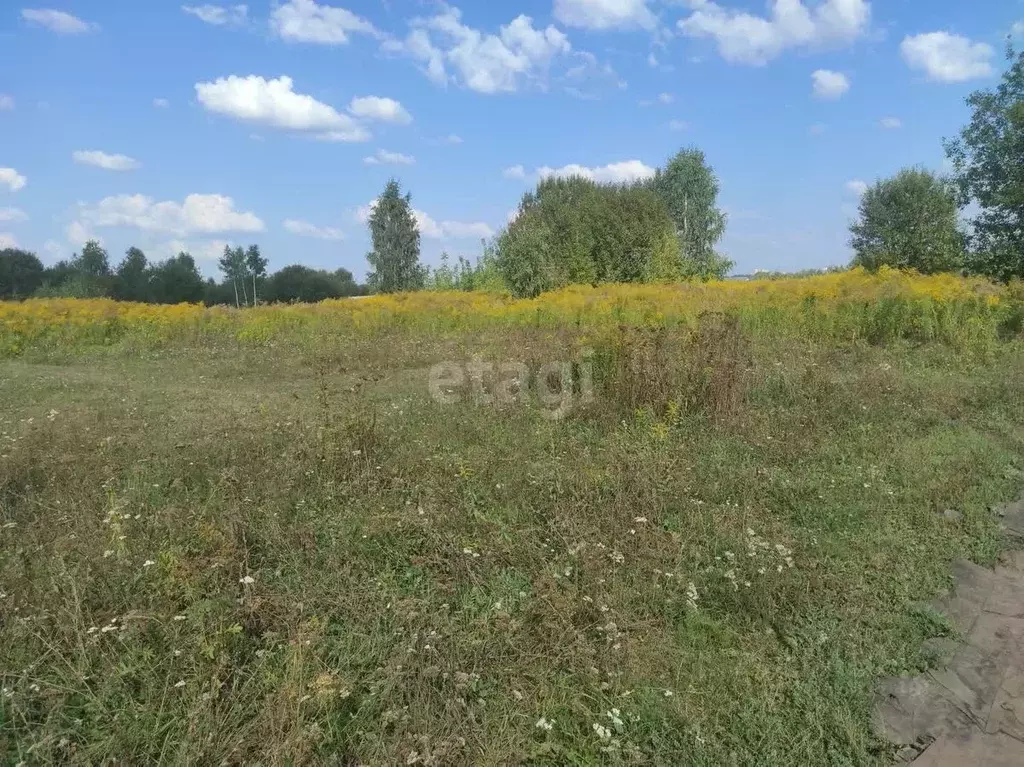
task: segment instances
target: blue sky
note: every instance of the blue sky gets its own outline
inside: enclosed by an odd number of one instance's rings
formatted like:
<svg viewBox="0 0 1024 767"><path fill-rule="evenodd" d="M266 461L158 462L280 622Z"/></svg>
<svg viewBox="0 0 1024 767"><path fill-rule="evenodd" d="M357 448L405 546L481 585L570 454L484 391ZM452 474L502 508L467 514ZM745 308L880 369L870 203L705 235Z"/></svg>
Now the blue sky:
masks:
<svg viewBox="0 0 1024 767"><path fill-rule="evenodd" d="M972 90L997 83L1007 34L1024 32L1024 5L1018 0L772 0L529 0L447 3L418 0L299 0L213 5L146 0L46 0L47 5L7 5L0 13L0 41L7 64L0 76L0 244L35 250L47 264L72 255L88 237L102 240L115 264L133 243L157 260L188 248L208 275L225 243L259 243L275 269L296 262L366 274L366 210L391 175L410 191L422 226L424 260L435 264L441 251L475 257L482 238L500 230L522 195L543 175L580 171L613 181L642 177L682 146L698 145L718 173L730 225L720 248L737 262L736 272L817 267L848 261L847 227L863 183L916 163L942 170L941 137L953 135L969 117L962 100Z"/></svg>

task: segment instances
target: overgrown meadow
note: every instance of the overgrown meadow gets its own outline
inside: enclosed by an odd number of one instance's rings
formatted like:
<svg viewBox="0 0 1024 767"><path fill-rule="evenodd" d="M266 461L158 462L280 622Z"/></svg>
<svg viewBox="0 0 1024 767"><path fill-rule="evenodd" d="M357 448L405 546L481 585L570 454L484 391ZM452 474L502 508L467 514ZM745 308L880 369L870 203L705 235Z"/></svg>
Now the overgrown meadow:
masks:
<svg viewBox="0 0 1024 767"><path fill-rule="evenodd" d="M1024 475L1024 293L978 279L857 270L803 279L570 288L525 301L483 293L418 293L245 310L87 300L0 302L0 750L6 763L212 763L410 765L547 764L741 765L889 763L894 750L872 732L874 689L879 676L920 671L935 662L926 640L952 631L925 603L946 586L954 557L991 563L1005 545L993 507L1018 495ZM473 371L440 401L429 382L440 362ZM573 405L555 417L538 393L553 386ZM492 397L503 365L519 371L507 398ZM569 378L548 380L554 362Z"/></svg>

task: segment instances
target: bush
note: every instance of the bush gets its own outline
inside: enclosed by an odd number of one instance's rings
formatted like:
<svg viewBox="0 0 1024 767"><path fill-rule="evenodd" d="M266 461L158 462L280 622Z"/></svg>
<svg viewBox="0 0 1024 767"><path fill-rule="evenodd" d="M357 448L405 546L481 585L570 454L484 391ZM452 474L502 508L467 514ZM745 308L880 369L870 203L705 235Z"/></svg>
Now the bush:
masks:
<svg viewBox="0 0 1024 767"><path fill-rule="evenodd" d="M663 200L652 189L641 186L600 185L582 177L542 180L536 190L524 196L517 216L498 239L496 264L511 292L518 296L532 296L572 284L595 284L677 279L684 274L674 226Z"/></svg>

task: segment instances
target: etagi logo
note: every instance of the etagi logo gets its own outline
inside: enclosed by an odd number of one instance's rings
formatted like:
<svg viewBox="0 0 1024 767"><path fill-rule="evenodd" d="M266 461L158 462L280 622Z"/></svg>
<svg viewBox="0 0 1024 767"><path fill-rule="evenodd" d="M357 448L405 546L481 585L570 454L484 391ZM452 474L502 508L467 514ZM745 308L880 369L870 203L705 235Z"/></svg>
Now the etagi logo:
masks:
<svg viewBox="0 0 1024 767"><path fill-rule="evenodd" d="M534 371L525 363L517 361L494 363L477 356L464 363L447 361L435 365L430 369L428 386L432 399L443 405L453 405L469 401L476 405L495 405L501 407L529 403L534 397L540 403L544 417L554 420L564 418L575 406L594 402L593 365L593 350L583 349L577 361L556 360L541 365Z"/></svg>

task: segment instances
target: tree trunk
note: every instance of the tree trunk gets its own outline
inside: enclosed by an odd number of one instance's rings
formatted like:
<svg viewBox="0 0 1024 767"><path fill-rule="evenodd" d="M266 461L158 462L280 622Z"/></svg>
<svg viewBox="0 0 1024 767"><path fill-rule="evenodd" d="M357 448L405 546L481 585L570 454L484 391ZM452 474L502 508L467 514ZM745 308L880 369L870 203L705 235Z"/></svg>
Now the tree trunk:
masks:
<svg viewBox="0 0 1024 767"><path fill-rule="evenodd" d="M254 308L258 303L257 298L257 284L256 280L257 280L255 272L253 274L253 304Z"/></svg>
<svg viewBox="0 0 1024 767"><path fill-rule="evenodd" d="M237 281L233 278L232 282L234 290L236 302L236 308L240 308L239 300L238 291Z"/></svg>

